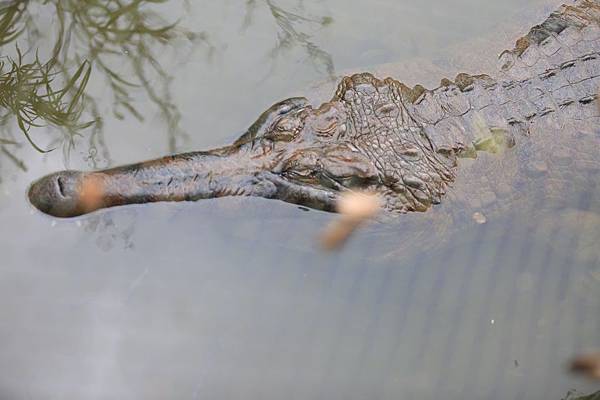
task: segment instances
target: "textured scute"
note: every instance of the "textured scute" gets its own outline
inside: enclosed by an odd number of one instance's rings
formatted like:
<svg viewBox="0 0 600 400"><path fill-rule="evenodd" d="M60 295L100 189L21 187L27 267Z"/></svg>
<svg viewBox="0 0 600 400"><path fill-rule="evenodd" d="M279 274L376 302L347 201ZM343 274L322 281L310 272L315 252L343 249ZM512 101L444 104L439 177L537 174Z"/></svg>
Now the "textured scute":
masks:
<svg viewBox="0 0 600 400"><path fill-rule="evenodd" d="M448 183L455 178L456 157L452 154L446 155L437 152L421 125L409 114L402 99L400 83L392 79L380 80L368 73L364 73L345 78L341 83L334 99L344 104L350 123L344 139L348 140L374 163L384 186L376 189L385 192L388 209L400 212L415 211L424 211L432 205L440 202Z"/></svg>

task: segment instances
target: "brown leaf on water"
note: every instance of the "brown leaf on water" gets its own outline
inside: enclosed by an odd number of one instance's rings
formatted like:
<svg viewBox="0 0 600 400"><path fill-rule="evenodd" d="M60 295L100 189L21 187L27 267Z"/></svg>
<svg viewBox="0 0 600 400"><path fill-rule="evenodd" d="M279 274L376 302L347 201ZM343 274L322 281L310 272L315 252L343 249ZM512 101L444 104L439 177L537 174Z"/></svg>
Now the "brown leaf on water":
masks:
<svg viewBox="0 0 600 400"><path fill-rule="evenodd" d="M576 357L571 361L570 366L570 370L575 373L580 374L593 379L600 380L600 351L595 353L590 353L581 355Z"/></svg>
<svg viewBox="0 0 600 400"><path fill-rule="evenodd" d="M348 192L341 195L337 205L337 210L341 215L324 229L320 237L321 247L326 250L332 250L340 248L347 240L350 236L362 223L376 215L381 207L381 202L379 197L374 194L359 192Z"/></svg>
<svg viewBox="0 0 600 400"><path fill-rule="evenodd" d="M89 174L84 177L79 192L79 196L82 208L86 213L102 208L105 195L103 179L94 174Z"/></svg>
<svg viewBox="0 0 600 400"><path fill-rule="evenodd" d="M484 224L487 222L487 218L486 217L483 213L479 212L475 212L472 216L473 220L478 224Z"/></svg>

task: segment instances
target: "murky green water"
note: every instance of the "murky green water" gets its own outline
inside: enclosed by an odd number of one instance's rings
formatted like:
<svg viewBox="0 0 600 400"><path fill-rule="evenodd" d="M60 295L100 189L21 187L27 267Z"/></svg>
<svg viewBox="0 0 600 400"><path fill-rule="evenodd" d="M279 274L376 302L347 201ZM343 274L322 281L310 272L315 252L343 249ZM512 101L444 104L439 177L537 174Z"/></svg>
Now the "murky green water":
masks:
<svg viewBox="0 0 600 400"><path fill-rule="evenodd" d="M590 393L595 386L565 373L565 364L574 353L600 346L600 266L597 244L600 240L600 203L594 186L548 200L539 213L529 209L510 210L488 218L488 223L436 228L423 240L419 215L370 226L360 232L338 253L326 254L317 249L316 234L334 216L262 199L223 199L192 203L143 205L108 210L72 220L58 220L41 215L28 205L25 194L30 181L66 166L61 150L42 155L34 151L16 129L13 136L24 144L19 148L4 146L28 167L24 172L4 154L0 156L0 398L89 399L283 399L561 399L571 388ZM439 66L447 48L494 33L494 26L530 16L521 1L430 0L417 2L386 0L363 2L342 0L282 1L271 3L299 16L289 28L276 19L266 1L215 1L168 1L157 9L170 22L181 16L180 26L197 32L196 40L176 39L168 46L154 48L158 63L174 78L167 82L150 73L148 82L163 101L168 92L181 117L177 130L169 130L148 90L127 88L130 100L145 118L140 122L120 107L124 120L113 116L114 90L95 64L87 90L95 98L104 122L103 135L91 149L86 131L69 154L69 168L85 169L154 158L166 153L214 147L230 142L271 103L294 94L324 99L314 85L341 71L368 69L384 63L392 70L403 70L395 64L418 57ZM123 77L136 79L129 63L135 49L127 48L107 60ZM39 146L50 146L57 129L30 131ZM38 9L38 29L50 36L57 21ZM280 47L283 29L291 33L291 45Z"/></svg>

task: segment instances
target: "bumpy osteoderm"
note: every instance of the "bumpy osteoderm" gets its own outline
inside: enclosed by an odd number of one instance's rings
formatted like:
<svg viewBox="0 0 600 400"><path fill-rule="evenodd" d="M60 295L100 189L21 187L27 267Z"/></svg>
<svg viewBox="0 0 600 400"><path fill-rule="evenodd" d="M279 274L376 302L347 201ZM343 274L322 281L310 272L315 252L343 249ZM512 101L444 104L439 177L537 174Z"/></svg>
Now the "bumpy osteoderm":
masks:
<svg viewBox="0 0 600 400"><path fill-rule="evenodd" d="M379 189L384 192L388 208L400 211L426 210L431 204L439 203L447 185L455 176L456 158L453 153L444 154L438 153L423 128L408 111L401 93L401 84L391 79L382 81L366 73L344 78L337 91L334 100L344 103L350 127L342 138L351 142L357 150L367 156L376 167L379 174Z"/></svg>

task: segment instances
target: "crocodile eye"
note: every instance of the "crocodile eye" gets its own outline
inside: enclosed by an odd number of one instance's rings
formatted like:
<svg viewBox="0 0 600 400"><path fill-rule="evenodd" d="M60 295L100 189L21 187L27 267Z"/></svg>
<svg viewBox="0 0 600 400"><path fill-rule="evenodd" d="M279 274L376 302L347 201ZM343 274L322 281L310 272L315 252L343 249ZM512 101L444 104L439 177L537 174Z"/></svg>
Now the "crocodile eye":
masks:
<svg viewBox="0 0 600 400"><path fill-rule="evenodd" d="M311 108L306 98L290 98L275 104L261 114L255 122L249 127L247 131L234 142L234 145L239 146L252 142L257 138L264 137L269 138L273 140L277 140L277 132L279 132L276 128L279 122L284 120L289 116L294 117L303 110Z"/></svg>
<svg viewBox="0 0 600 400"><path fill-rule="evenodd" d="M289 117L284 117L277 122L275 129L279 132L293 132L297 130L300 126L300 122L297 118Z"/></svg>
<svg viewBox="0 0 600 400"><path fill-rule="evenodd" d="M298 115L293 115L289 116L285 116L279 119L273 126L265 135L266 138L277 141L290 141L294 139L301 131L303 127L303 123L301 119Z"/></svg>

